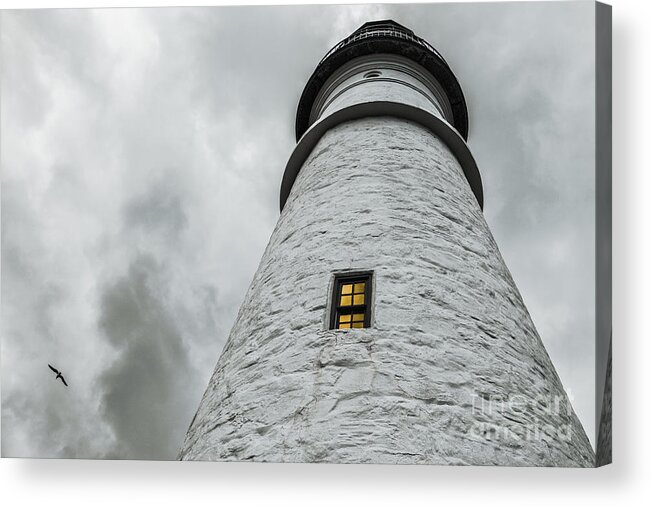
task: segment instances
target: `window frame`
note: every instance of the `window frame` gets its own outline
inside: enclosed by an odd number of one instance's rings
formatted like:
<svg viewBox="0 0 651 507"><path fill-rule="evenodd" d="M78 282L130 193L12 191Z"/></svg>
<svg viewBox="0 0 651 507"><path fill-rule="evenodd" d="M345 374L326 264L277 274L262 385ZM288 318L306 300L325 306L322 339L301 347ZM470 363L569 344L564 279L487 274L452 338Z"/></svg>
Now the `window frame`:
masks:
<svg viewBox="0 0 651 507"><path fill-rule="evenodd" d="M371 327L372 292L373 282L373 272L357 272L355 273L347 273L335 274L332 289L330 309L329 329L339 331L343 330L347 331L351 329L362 329ZM348 284L361 283L365 283L364 296L364 304L360 305L340 306L341 294L343 285ZM337 328L338 318L341 314L346 315L351 314L364 312L363 328L352 328L352 316L351 319L351 328Z"/></svg>

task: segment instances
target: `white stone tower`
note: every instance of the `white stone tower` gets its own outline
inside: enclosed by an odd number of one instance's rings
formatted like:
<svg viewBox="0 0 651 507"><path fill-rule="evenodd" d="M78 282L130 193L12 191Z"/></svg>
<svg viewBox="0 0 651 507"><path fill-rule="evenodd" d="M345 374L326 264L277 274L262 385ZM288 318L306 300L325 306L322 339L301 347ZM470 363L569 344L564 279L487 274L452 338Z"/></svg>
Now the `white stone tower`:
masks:
<svg viewBox="0 0 651 507"><path fill-rule="evenodd" d="M412 31L390 20L365 24L331 50L318 65L301 96L296 127L298 143L286 167L281 190L281 215L180 452L180 459L315 462L357 462L504 465L593 466L594 454L484 219L481 177L466 143L468 124L466 105L459 83L440 54Z"/></svg>

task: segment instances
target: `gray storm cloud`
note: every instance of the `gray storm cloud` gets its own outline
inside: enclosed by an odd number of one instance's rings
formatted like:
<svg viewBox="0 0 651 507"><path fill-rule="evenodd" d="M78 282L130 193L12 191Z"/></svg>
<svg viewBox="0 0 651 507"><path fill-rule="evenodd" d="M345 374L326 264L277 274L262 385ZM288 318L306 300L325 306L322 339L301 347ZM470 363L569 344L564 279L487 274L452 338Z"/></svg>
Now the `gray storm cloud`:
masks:
<svg viewBox="0 0 651 507"><path fill-rule="evenodd" d="M169 459L175 452L196 401L196 397L187 395L187 387L197 383L182 336L166 304L167 291L164 267L158 266L151 258L145 256L135 259L126 275L104 291L101 302L100 328L116 351L117 357L98 379L102 413L120 444L113 457L137 456L143 459Z"/></svg>
<svg viewBox="0 0 651 507"><path fill-rule="evenodd" d="M1 18L2 264L2 454L10 456L143 458L174 459L278 216L278 194L283 168L293 147L294 114L302 88L317 62L331 46L369 19L393 18L429 41L444 55L462 84L471 114L469 143L482 174L486 199L485 215L548 350L590 438L594 431L594 260L594 60L591 3L561 3L322 6L100 10L4 11ZM52 379L47 363L60 367L70 384L68 390Z"/></svg>

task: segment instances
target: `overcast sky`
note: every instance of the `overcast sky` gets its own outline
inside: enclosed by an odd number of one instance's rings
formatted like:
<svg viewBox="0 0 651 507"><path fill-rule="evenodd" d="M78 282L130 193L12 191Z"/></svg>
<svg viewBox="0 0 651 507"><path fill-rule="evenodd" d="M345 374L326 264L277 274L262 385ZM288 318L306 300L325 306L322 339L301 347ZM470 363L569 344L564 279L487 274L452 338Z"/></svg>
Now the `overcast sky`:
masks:
<svg viewBox="0 0 651 507"><path fill-rule="evenodd" d="M470 116L469 143L484 181L485 216L591 441L594 433L594 94L593 3L586 3L342 6L28 11L3 12L1 21L2 308L2 455L13 456L174 459L227 337L235 315L279 215L278 205L281 174L295 143L293 132L296 106L304 84L324 52L367 20L393 18L426 39L443 54L464 88ZM70 387L55 381L48 362L62 370Z"/></svg>

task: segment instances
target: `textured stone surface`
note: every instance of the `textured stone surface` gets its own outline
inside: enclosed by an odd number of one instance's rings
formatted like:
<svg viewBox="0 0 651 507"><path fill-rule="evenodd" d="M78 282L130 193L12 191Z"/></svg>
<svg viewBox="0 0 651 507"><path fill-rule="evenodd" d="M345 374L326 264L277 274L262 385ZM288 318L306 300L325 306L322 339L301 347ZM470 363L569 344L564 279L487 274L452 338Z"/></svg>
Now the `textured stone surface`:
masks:
<svg viewBox="0 0 651 507"><path fill-rule="evenodd" d="M458 163L443 143L420 125L382 116L341 124L326 133L305 162L270 240L181 451L180 459L210 460L298 461L575 466L593 466L594 454L575 413L568 406L562 386ZM326 329L333 271L374 270L373 322L371 328L335 331Z"/></svg>
<svg viewBox="0 0 651 507"><path fill-rule="evenodd" d="M607 366L602 407L601 415L599 424L596 459L596 466L602 466L612 462L612 336L611 336Z"/></svg>

